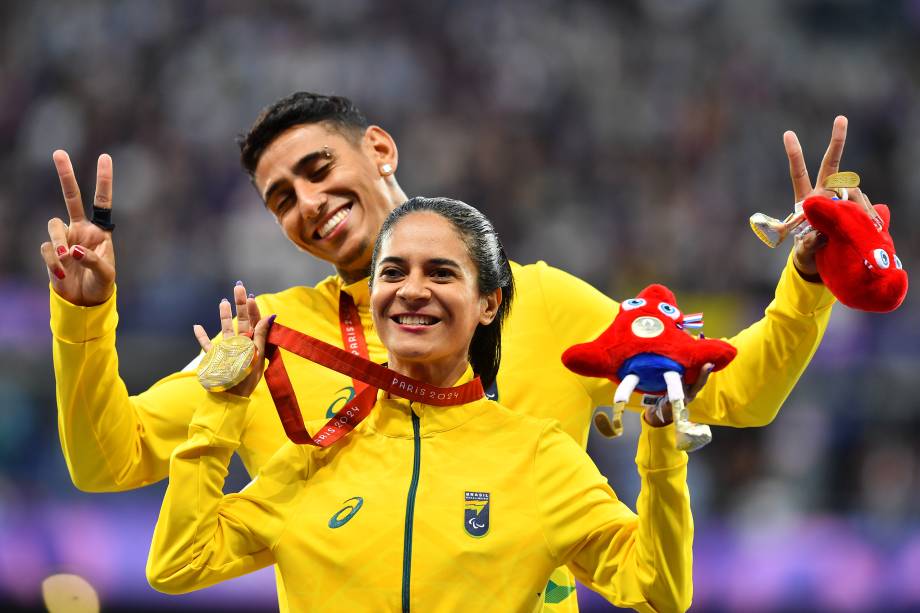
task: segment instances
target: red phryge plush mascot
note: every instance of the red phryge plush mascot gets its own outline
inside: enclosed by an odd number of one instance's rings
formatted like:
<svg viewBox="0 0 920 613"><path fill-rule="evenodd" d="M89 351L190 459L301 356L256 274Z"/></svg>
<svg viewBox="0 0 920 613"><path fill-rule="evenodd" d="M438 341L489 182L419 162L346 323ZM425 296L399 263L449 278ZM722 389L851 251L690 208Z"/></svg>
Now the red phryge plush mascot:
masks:
<svg viewBox="0 0 920 613"><path fill-rule="evenodd" d="M870 217L863 206L849 200L838 200L815 195L805 200L803 210L809 224L828 238L827 244L815 253L819 274L827 287L842 304L855 309L874 312L889 312L899 307L905 298L908 287L908 276L895 252L893 240L889 232L890 212L886 205L878 204L873 207L878 217Z"/></svg>
<svg viewBox="0 0 920 613"><path fill-rule="evenodd" d="M595 414L595 423L600 431L609 437L622 434L622 414L631 393L635 390L671 401L677 435L677 447L691 452L712 440L709 426L690 422L684 400L683 384L693 385L699 377L702 367L708 363L714 364L714 370L721 370L735 357L737 350L727 342L692 336L687 330L702 328L702 314L683 315L677 306L673 293L663 285L654 284L647 287L635 298L622 302L613 323L594 341L572 346L563 353L562 360L566 367L581 375L607 378L619 384L615 393L613 423L602 413Z"/></svg>
<svg viewBox="0 0 920 613"><path fill-rule="evenodd" d="M861 178L854 172L839 172L828 176L822 185L827 191L836 193L837 197L812 196L796 204L795 211L781 221L757 212L750 219L751 228L760 239L773 249L789 235L800 236L814 229L827 237L827 244L815 252L818 272L826 286L842 304L855 309L874 312L889 312L899 307L905 298L908 286L907 274L895 252L894 243L889 231L890 211L886 205L880 204L873 206L862 192L850 193L850 189L858 187Z"/></svg>

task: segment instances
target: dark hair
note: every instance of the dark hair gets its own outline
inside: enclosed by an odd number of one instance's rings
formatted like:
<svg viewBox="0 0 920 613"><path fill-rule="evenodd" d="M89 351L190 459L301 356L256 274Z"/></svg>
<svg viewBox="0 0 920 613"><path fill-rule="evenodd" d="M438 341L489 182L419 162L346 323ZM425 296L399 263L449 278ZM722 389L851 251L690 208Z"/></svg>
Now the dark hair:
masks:
<svg viewBox="0 0 920 613"><path fill-rule="evenodd" d="M510 308L514 292L514 286L511 268L503 247L491 222L477 209L460 201L441 197L436 198L414 197L394 209L384 221L373 250L370 281L372 286L382 243L388 238L399 221L411 213L420 212L436 213L450 222L466 245L470 257L478 269L478 287L481 294L487 294L500 288L502 293L502 300L495 317L489 325L478 325L471 340L468 357L474 372L480 377L484 388L488 389L496 378L501 358L501 328Z"/></svg>
<svg viewBox="0 0 920 613"><path fill-rule="evenodd" d="M241 151L241 165L252 178L261 155L267 146L280 134L289 128L296 125L326 122L333 124L346 136L357 137L365 131L368 126L368 121L362 112L347 98L339 96L330 96L306 92L294 92L263 109L247 133L238 137L237 142Z"/></svg>

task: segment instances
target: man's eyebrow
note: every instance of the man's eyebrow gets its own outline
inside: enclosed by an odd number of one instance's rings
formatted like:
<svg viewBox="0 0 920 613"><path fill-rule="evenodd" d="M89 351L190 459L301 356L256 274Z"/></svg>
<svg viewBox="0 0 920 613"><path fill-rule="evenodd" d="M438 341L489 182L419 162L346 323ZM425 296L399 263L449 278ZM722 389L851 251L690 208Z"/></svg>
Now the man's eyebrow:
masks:
<svg viewBox="0 0 920 613"><path fill-rule="evenodd" d="M333 153L331 149L327 147L322 148L307 154L302 157L294 164L293 169L294 174L301 174L305 168L320 158L331 158ZM279 179L271 183L263 195L263 202L267 205L270 199L281 186L283 181Z"/></svg>

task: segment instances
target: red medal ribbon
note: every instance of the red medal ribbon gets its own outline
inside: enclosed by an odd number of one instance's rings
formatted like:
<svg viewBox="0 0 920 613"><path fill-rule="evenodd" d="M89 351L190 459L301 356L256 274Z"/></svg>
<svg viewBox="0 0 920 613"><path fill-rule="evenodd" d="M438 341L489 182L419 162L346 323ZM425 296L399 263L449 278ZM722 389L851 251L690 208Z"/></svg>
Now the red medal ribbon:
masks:
<svg viewBox="0 0 920 613"><path fill-rule="evenodd" d="M346 292L340 290L339 309L339 315L343 346L348 352L369 360L369 352L358 310L353 298ZM356 397L362 391L366 384L352 377L354 393Z"/></svg>
<svg viewBox="0 0 920 613"><path fill-rule="evenodd" d="M341 349L275 322L269 330L266 345L266 356L269 361L264 376L287 436L296 443L328 447L354 429L370 412L375 403L378 389L382 389L393 395L435 406L447 406L468 403L483 397L484 393L479 377L458 387L442 388L405 376L365 358L359 354ZM368 384L328 422L314 437L306 429L295 393L283 363L279 347ZM344 337L346 326L343 318L341 322ZM357 345L364 342L362 330ZM346 348L351 344L346 340ZM357 326L360 331L360 321Z"/></svg>

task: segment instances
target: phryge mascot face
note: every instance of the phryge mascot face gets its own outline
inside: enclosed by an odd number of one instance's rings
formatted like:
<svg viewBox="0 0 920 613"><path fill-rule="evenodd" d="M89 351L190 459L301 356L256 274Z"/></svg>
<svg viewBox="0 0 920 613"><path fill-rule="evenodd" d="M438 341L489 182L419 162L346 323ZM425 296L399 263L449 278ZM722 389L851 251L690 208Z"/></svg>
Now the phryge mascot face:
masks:
<svg viewBox="0 0 920 613"><path fill-rule="evenodd" d="M654 284L647 287L635 298L622 302L613 323L594 341L572 346L563 353L562 360L566 367L580 375L607 378L619 384L614 399L614 419L612 425L605 425L606 415L599 413L594 420L602 433L615 436L622 432L621 415L630 394L635 390L649 394L666 396L671 403L678 434L677 446L690 450L703 445L711 439L708 427L689 422L684 404L683 384L691 385L696 382L704 365L710 363L714 365L713 371L723 369L735 356L738 350L724 341L691 336L686 330L702 328L702 314L684 315L677 306L674 294L665 286Z"/></svg>
<svg viewBox="0 0 920 613"><path fill-rule="evenodd" d="M904 300L908 286L908 276L895 252L894 243L889 231L890 209L884 204L873 205L881 221L877 225L862 206L849 200L835 200L815 195L803 203L804 214L812 227L828 237L827 244L816 252L816 262L819 274L827 287L843 305L856 309L875 312L888 312L897 308Z"/></svg>

